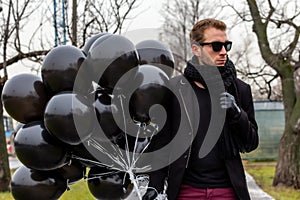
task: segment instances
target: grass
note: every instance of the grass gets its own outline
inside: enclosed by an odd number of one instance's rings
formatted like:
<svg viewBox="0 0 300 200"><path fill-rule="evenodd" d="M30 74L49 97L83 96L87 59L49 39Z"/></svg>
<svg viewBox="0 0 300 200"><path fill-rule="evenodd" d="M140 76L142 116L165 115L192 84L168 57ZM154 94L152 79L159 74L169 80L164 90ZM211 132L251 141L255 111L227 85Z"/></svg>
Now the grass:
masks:
<svg viewBox="0 0 300 200"><path fill-rule="evenodd" d="M10 192L1 192L0 195L0 200L13 200L13 198Z"/></svg>
<svg viewBox="0 0 300 200"><path fill-rule="evenodd" d="M276 163L274 162L249 162L249 161L244 163L245 170L252 176L253 176L258 185L267 193L277 200L295 200L300 199L300 190L296 190L292 188L289 188L282 186L273 187L272 184L275 172L275 167Z"/></svg>
<svg viewBox="0 0 300 200"><path fill-rule="evenodd" d="M253 176L257 183L262 189L273 197L277 200L293 200L300 199L300 190L296 190L292 188L287 188L282 186L276 187L276 188L272 186L272 183L275 171L275 162L261 162L245 161L244 166L246 170L249 174ZM92 200L96 199L90 194L86 181L82 180L74 184L70 185L70 190L68 190L63 194L59 200ZM0 200L13 200L11 193L7 192L3 192L5 193L0 193Z"/></svg>
<svg viewBox="0 0 300 200"><path fill-rule="evenodd" d="M59 200L93 200L95 199L91 194L88 188L87 183L87 182L82 180L70 186L70 190L68 190L63 194Z"/></svg>
<svg viewBox="0 0 300 200"><path fill-rule="evenodd" d="M65 192L59 199L60 200L95 200L95 199L91 194L89 191L86 181L82 180L77 182L76 183L69 186L70 189ZM14 199L11 193L9 192L1 192L0 195L0 200L12 200Z"/></svg>

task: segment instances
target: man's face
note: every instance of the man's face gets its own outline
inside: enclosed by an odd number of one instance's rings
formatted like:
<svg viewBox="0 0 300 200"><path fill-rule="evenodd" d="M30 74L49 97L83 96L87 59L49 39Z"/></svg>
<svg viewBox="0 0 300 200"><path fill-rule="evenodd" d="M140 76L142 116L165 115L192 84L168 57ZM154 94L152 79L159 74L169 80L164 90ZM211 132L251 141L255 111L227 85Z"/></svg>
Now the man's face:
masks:
<svg viewBox="0 0 300 200"><path fill-rule="evenodd" d="M225 63L227 59L227 52L224 46L223 45L220 51L214 51L212 45L210 44L206 45L203 45L202 47L205 52L209 55L214 65L219 66L224 66ZM213 28L209 28L205 30L204 35L205 41L204 39L203 43L220 42L224 43L224 42L228 41L225 31L223 31ZM201 59L198 54L193 53L196 55Z"/></svg>

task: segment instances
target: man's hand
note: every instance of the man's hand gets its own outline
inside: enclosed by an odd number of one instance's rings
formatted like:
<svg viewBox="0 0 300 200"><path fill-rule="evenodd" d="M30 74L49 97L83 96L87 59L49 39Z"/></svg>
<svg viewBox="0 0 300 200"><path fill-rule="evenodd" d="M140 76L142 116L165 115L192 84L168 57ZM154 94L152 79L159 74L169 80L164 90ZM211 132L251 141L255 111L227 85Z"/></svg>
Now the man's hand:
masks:
<svg viewBox="0 0 300 200"><path fill-rule="evenodd" d="M220 100L221 108L226 109L229 116L231 120L236 120L240 117L241 113L241 111L239 107L237 105L234 96L227 92L222 92L220 96Z"/></svg>

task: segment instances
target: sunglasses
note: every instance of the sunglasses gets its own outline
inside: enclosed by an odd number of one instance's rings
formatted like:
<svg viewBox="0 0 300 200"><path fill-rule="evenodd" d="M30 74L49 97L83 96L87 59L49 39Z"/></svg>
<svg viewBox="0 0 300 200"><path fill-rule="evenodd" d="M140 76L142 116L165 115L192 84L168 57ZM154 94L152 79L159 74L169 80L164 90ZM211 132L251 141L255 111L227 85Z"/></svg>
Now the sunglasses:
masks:
<svg viewBox="0 0 300 200"><path fill-rule="evenodd" d="M222 43L224 42L216 42L204 43L200 43L198 44L202 46L207 45L211 45L213 50L213 51L217 52L221 51L222 47L224 46L224 47L227 52L231 50L232 44L232 42L230 41L225 41L227 42Z"/></svg>

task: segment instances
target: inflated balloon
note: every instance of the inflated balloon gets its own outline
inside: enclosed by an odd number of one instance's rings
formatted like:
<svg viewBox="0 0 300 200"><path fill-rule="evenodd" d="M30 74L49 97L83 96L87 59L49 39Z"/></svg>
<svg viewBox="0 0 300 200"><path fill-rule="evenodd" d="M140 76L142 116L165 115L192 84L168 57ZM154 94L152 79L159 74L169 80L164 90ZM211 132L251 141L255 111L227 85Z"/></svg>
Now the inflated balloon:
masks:
<svg viewBox="0 0 300 200"><path fill-rule="evenodd" d="M76 160L72 159L69 163L60 168L57 169L50 172L48 173L52 174L56 174L59 175L65 179L66 181L67 179L68 184L72 184L82 179L84 176L86 172L86 167L80 162Z"/></svg>
<svg viewBox="0 0 300 200"><path fill-rule="evenodd" d="M130 114L134 121L137 121L143 123L149 124L152 119L150 119L150 108L157 104L162 105L166 99L166 95L168 94L168 90L166 87L168 80L168 76L160 69L152 65L145 64L140 66L138 72L136 76L135 81L139 86L133 93L130 99L129 106L129 110ZM159 123L164 115L164 113L158 112L155 117Z"/></svg>
<svg viewBox="0 0 300 200"><path fill-rule="evenodd" d="M7 113L14 119L19 122L23 123L27 123L32 121L41 120L43 119L43 115L46 104L49 98L48 97L47 92L45 88L41 78L39 76L31 74L20 74L15 76L14 76L6 82L3 88L2 95L2 102Z"/></svg>
<svg viewBox="0 0 300 200"><path fill-rule="evenodd" d="M45 110L44 119L45 126L49 132L56 136L60 140L68 144L75 145L79 144L88 138L93 128L93 115L95 115L92 106L86 98L80 95L73 93L69 92L65 92L56 95L51 98L48 103Z"/></svg>
<svg viewBox="0 0 300 200"><path fill-rule="evenodd" d="M82 50L86 56L87 54L88 56L88 53L90 49L90 48L95 41L99 38L105 35L110 34L108 33L100 33L98 34L97 34L88 39L88 40L85 44Z"/></svg>
<svg viewBox="0 0 300 200"><path fill-rule="evenodd" d="M105 167L94 167L92 168L91 168L88 174L88 187L92 195L98 199L102 199L117 200L126 198L132 191L133 187L133 185L129 179L129 175L123 172L112 170Z"/></svg>
<svg viewBox="0 0 300 200"><path fill-rule="evenodd" d="M38 170L50 170L59 168L66 164L68 157L67 159L66 149L62 145L62 143L50 134L45 128L41 121L35 121L37 122L32 122L25 125L18 131L14 140L16 154L18 158L26 167Z"/></svg>
<svg viewBox="0 0 300 200"><path fill-rule="evenodd" d="M91 167L95 166L95 162L99 162L91 153L86 147L88 146L86 144L86 146L82 143L77 145L72 145L70 146L68 151L71 152L72 156L73 156L77 157L78 161L86 167Z"/></svg>
<svg viewBox="0 0 300 200"><path fill-rule="evenodd" d="M113 90L116 84L123 75L127 73L128 78L124 78L119 85L120 87L127 82L130 78L134 77L136 70L134 70L138 64L138 55L135 47L133 43L125 37L120 35L109 34L101 37L96 40L92 45L89 51L87 58L87 66L82 65L87 68L91 67L93 72L90 76L93 77L92 80L99 84L101 87L106 88Z"/></svg>
<svg viewBox="0 0 300 200"><path fill-rule="evenodd" d="M10 184L11 188L11 192L15 200L42 200L40 199L50 200L59 199L60 196L66 191L67 187L67 181L55 176L51 176L46 172L30 169L24 166L20 166L14 173Z"/></svg>
<svg viewBox="0 0 300 200"><path fill-rule="evenodd" d="M174 67L174 58L172 53L170 49L165 45L161 42L156 40L144 40L146 41L142 41L137 44L136 43L137 52L138 50L140 64L151 64L160 68L161 69L170 77L173 75Z"/></svg>
<svg viewBox="0 0 300 200"><path fill-rule="evenodd" d="M99 138L103 140L106 140L106 138L101 138L100 130L101 131L103 131L107 138L112 141L115 141L121 131L118 125L118 123L120 123L122 119L122 114L119 110L116 105L112 103L112 100L113 96L108 94L102 93L103 94L98 94L98 96L96 100L93 105L96 111L98 121L101 128L102 129L100 129L93 133L92 137L97 138Z"/></svg>
<svg viewBox="0 0 300 200"><path fill-rule="evenodd" d="M79 48L72 46L66 45L62 45L64 46L59 46L52 49L46 56L43 62L41 72L43 81L46 87L52 95L62 91L72 91L74 83L78 70L85 58L84 54Z"/></svg>

